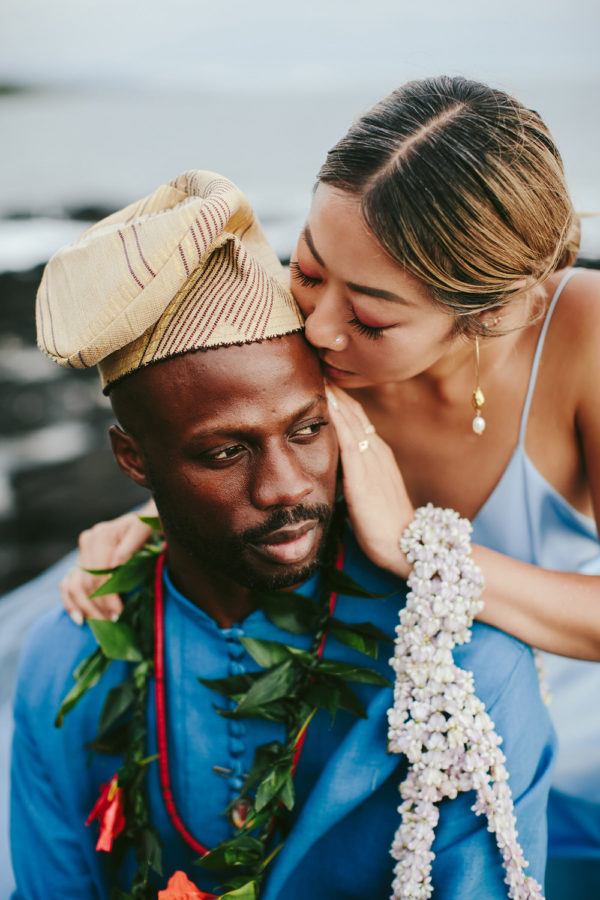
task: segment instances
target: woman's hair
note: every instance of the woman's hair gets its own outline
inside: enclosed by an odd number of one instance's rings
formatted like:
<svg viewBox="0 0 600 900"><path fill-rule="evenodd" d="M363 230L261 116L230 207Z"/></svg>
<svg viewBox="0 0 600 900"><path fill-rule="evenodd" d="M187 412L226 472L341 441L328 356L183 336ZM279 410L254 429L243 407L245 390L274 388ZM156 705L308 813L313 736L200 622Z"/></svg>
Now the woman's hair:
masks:
<svg viewBox="0 0 600 900"><path fill-rule="evenodd" d="M317 181L361 197L362 212L371 231L392 258L427 285L434 299L456 314L458 330L467 334L488 333L474 313L503 306L517 293L540 284L551 272L574 263L579 244L579 223L566 186L562 160L550 134L540 116L505 93L465 78L443 76L409 83L390 94L354 123L346 135L330 150Z"/></svg>

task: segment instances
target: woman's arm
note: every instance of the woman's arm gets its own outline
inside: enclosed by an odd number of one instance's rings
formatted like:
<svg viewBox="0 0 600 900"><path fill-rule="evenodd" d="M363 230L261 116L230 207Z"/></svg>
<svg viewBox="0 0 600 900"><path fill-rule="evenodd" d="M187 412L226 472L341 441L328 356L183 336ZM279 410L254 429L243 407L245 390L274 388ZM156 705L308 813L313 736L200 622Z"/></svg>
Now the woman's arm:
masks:
<svg viewBox="0 0 600 900"><path fill-rule="evenodd" d="M600 577L550 571L514 559L477 545L472 554L486 577L485 608L478 618L540 649L566 656L600 661ZM368 421L361 405L337 388L328 388L331 413L340 445L344 479L344 492L356 537L362 549L374 563L404 578L408 575L409 565L398 544L401 533L414 516L414 510L407 493L401 473L391 450L377 434L368 433ZM595 507L600 512L600 419L595 394L589 383L582 400L580 421ZM600 384L600 373L593 373L593 367L588 376ZM360 446L366 439L369 443L368 449L361 452Z"/></svg>

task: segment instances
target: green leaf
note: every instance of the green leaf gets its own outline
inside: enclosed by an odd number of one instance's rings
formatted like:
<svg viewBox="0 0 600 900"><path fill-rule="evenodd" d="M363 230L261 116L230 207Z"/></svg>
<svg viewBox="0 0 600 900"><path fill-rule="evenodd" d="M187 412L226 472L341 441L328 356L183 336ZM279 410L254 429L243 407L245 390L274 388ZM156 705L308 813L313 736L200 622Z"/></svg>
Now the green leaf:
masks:
<svg viewBox="0 0 600 900"><path fill-rule="evenodd" d="M111 730L108 734L97 735L93 741L86 743L86 748L102 754L113 755L123 755L130 745L130 727L131 723L127 721Z"/></svg>
<svg viewBox="0 0 600 900"><path fill-rule="evenodd" d="M295 634L303 634L312 632L317 628L320 616L319 608L312 600L297 593L283 592L260 592L255 595L256 603L265 613L272 623L283 629Z"/></svg>
<svg viewBox="0 0 600 900"><path fill-rule="evenodd" d="M133 629L124 623L90 619L88 623L102 651L108 659L123 660L133 662L141 662L143 658Z"/></svg>
<svg viewBox="0 0 600 900"><path fill-rule="evenodd" d="M378 657L379 646L378 641L393 643L393 639L369 622L355 623L347 623L337 619L332 619L329 624L329 631L340 642L375 659Z"/></svg>
<svg viewBox="0 0 600 900"><path fill-rule="evenodd" d="M306 691L306 699L312 701L316 706L326 709L333 719L338 709L343 709L361 718L366 718L366 711L360 699L344 680L336 676L329 675L316 678Z"/></svg>
<svg viewBox="0 0 600 900"><path fill-rule="evenodd" d="M296 721L298 714L299 702L297 698L283 698L269 703L253 707L249 710L238 713L237 709L232 710L215 707L216 712L223 717L234 719L249 717L254 718L262 718L269 721L282 722L287 725L291 725Z"/></svg>
<svg viewBox="0 0 600 900"><path fill-rule="evenodd" d="M286 645L275 641L254 639L254 638L243 637L239 640L253 659L262 667L267 669L274 665L285 661L289 659L290 653Z"/></svg>
<svg viewBox="0 0 600 900"><path fill-rule="evenodd" d="M90 595L92 599L113 593L120 594L130 592L139 586L147 578L148 564L144 563L137 566L122 567L118 567L108 579Z"/></svg>
<svg viewBox="0 0 600 900"><path fill-rule="evenodd" d="M254 673L247 673L236 675L221 679L210 679L198 678L198 681L210 689L224 696L236 699L242 694L246 693L257 679L262 676L260 672Z"/></svg>
<svg viewBox="0 0 600 900"><path fill-rule="evenodd" d="M367 718L367 714L363 704L356 694L344 681L340 680L337 687L339 698L339 707L344 710L360 718Z"/></svg>
<svg viewBox="0 0 600 900"><path fill-rule="evenodd" d="M105 699L99 723L99 728L97 739L107 734L119 719L123 715L130 709L135 699L135 695L132 680L128 679L110 690Z"/></svg>
<svg viewBox="0 0 600 900"><path fill-rule="evenodd" d="M340 692L335 684L328 683L324 680L308 685L304 693L305 700L312 706L326 710L330 715L333 720L340 706Z"/></svg>
<svg viewBox="0 0 600 900"><path fill-rule="evenodd" d="M257 812L262 810L280 793L291 776L291 758L288 756L280 761L268 774L261 782L258 787L255 798L254 805Z"/></svg>
<svg viewBox="0 0 600 900"><path fill-rule="evenodd" d="M317 674L330 675L338 676L346 681L369 684L380 686L389 686L391 683L389 679L374 670L352 664L323 659L320 659L317 663L314 670Z"/></svg>
<svg viewBox="0 0 600 900"><path fill-rule="evenodd" d="M143 850L146 861L151 868L160 875L162 875L162 855L161 846L156 833L152 828L145 828L141 835Z"/></svg>
<svg viewBox="0 0 600 900"><path fill-rule="evenodd" d="M384 594L374 593L367 590L354 581L347 573L336 570L326 572L326 576L327 585L330 590L342 595L357 597L365 599L386 599L392 595Z"/></svg>
<svg viewBox="0 0 600 900"><path fill-rule="evenodd" d="M257 900L258 896L259 883L253 880L238 888L221 895L220 900L235 900Z"/></svg>
<svg viewBox="0 0 600 900"><path fill-rule="evenodd" d="M137 690L142 690L146 681L154 669L154 664L153 660L147 659L135 666L131 675L134 684Z"/></svg>
<svg viewBox="0 0 600 900"><path fill-rule="evenodd" d="M251 768L246 777L241 793L243 795L280 761L287 752L287 748L279 741L274 741L261 745L256 749L253 762Z"/></svg>
<svg viewBox="0 0 600 900"><path fill-rule="evenodd" d="M147 525L154 531L162 533L162 524L160 518L158 517L140 515L138 517L141 522Z"/></svg>
<svg viewBox="0 0 600 900"><path fill-rule="evenodd" d="M96 685L110 664L111 660L106 658L99 648L76 668L74 675L76 679L76 683L67 694L63 700L55 721L55 727L61 727L65 717L76 705L89 689Z"/></svg>
<svg viewBox="0 0 600 900"><path fill-rule="evenodd" d="M147 544L125 563L110 570L110 576L107 581L98 588L90 597L94 598L113 593L126 593L135 589L148 580L156 563L156 555L161 552L161 548L152 544ZM95 574L106 574L106 570L95 570Z"/></svg>
<svg viewBox="0 0 600 900"><path fill-rule="evenodd" d="M286 808L290 811L292 810L295 802L295 792L293 779L290 775L285 782L280 792L279 798Z"/></svg>
<svg viewBox="0 0 600 900"><path fill-rule="evenodd" d="M282 698L289 698L297 682L297 670L292 659L288 659L268 671L256 680L250 689L240 700L236 708L236 713L243 713L247 715L252 709Z"/></svg>
<svg viewBox="0 0 600 900"><path fill-rule="evenodd" d="M220 844L213 850L198 860L198 865L212 872L227 872L230 868L255 867L260 864L264 851L264 846L263 842L247 834L241 834Z"/></svg>

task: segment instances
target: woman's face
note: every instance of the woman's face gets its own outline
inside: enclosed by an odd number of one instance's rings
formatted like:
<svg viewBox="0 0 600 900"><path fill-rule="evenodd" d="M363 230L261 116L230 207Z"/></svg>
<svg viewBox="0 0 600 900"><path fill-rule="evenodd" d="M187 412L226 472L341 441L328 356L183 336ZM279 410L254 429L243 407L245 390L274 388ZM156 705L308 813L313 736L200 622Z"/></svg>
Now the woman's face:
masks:
<svg viewBox="0 0 600 900"><path fill-rule="evenodd" d="M431 301L423 284L390 258L369 230L361 214L359 198L328 185L319 185L304 229L298 241L291 264L292 290L306 318L306 337L320 352L328 380L349 388L406 380L428 369L441 359L456 342L452 318Z"/></svg>

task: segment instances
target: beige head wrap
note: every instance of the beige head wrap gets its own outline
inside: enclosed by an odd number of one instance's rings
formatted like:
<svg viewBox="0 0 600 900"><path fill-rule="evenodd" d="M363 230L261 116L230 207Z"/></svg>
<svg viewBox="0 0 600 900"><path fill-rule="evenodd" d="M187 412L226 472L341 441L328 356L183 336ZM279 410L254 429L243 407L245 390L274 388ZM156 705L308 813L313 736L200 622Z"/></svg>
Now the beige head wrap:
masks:
<svg viewBox="0 0 600 900"><path fill-rule="evenodd" d="M232 344L245 344L302 330L302 317L287 286L284 270L270 247L246 197L233 183L212 172L191 170L157 190L153 194L108 217L86 231L76 243L60 250L47 265L38 291L36 311L39 347L60 365L79 369L98 365L105 389L123 376L153 362L190 351Z"/></svg>

